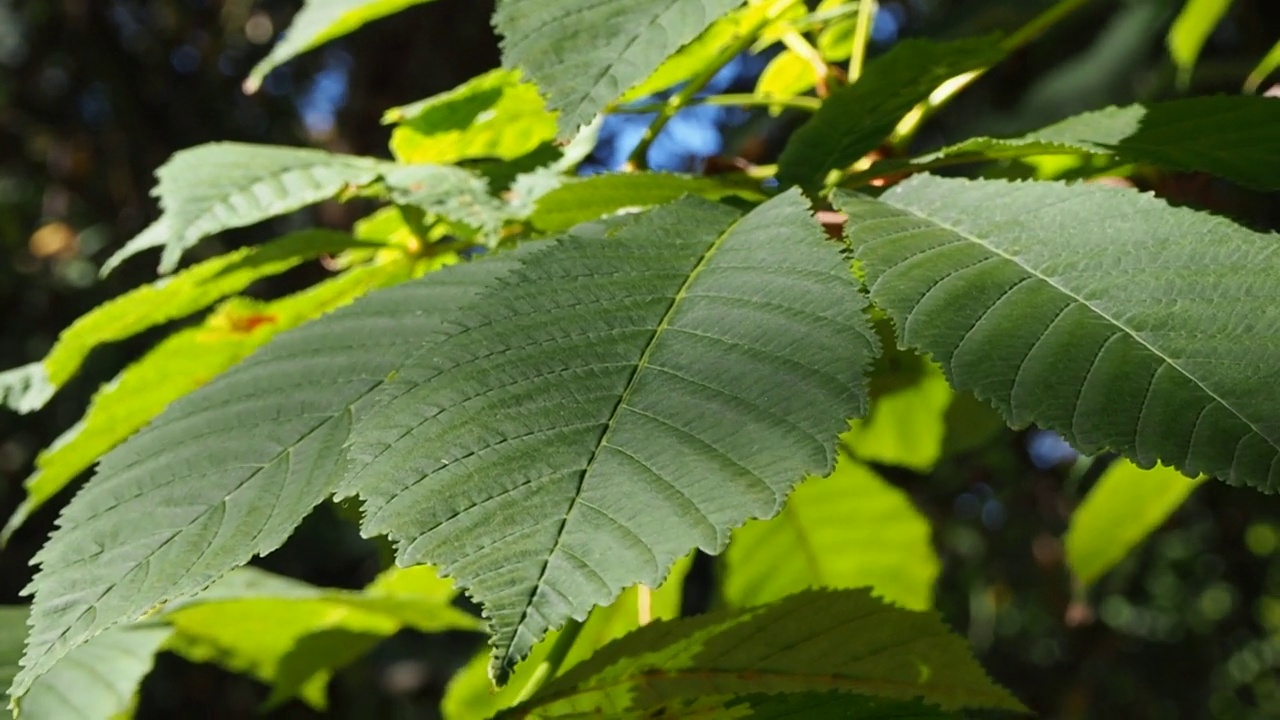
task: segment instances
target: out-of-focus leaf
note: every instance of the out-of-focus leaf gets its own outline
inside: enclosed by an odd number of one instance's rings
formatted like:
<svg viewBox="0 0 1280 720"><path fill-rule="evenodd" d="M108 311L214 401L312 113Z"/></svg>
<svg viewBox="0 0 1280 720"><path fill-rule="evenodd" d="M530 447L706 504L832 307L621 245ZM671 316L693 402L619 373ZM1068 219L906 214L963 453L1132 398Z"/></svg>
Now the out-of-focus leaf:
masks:
<svg viewBox="0 0 1280 720"><path fill-rule="evenodd" d="M789 99L813 89L817 80L814 67L802 57L789 49L784 49L767 64L757 81L755 93L760 96L773 99Z"/></svg>
<svg viewBox="0 0 1280 720"><path fill-rule="evenodd" d="M921 473L931 472L941 455L946 432L945 418L953 393L942 372L935 364L923 359L920 364L920 375L913 381L876 396L867 417L852 421L850 430L842 436L843 445L856 457L869 462L902 467Z"/></svg>
<svg viewBox="0 0 1280 720"><path fill-rule="evenodd" d="M488 674L489 656L484 649L451 679L442 702L441 711L446 720L472 720L490 717L499 711L515 704L532 681L544 682L552 678L542 676L549 670L545 665L548 653L560 638L560 631L554 631L537 645L526 659L517 666L509 682L495 691ZM593 608L559 667L558 675L588 658L606 644L641 626L639 608L642 593L637 586L624 591L611 605ZM649 592L649 620L667 620L679 617L683 593L683 582L692 564L692 556L688 556L675 564L663 585Z"/></svg>
<svg viewBox="0 0 1280 720"><path fill-rule="evenodd" d="M847 588L870 587L875 595L891 603L918 611L932 606L933 588L940 566L931 541L932 530L929 521L916 510L908 496L867 467L842 453L831 476L808 478L797 487L778 516L768 521L752 520L734 532L726 553L722 589L725 599L734 606L760 605L812 587Z"/></svg>
<svg viewBox="0 0 1280 720"><path fill-rule="evenodd" d="M307 0L294 17L292 23L280 41L274 46L269 54L252 69L244 84L245 92L254 93L270 71L293 58L325 43L354 31L367 23L392 14L411 6L425 3L433 0Z"/></svg>
<svg viewBox="0 0 1280 720"><path fill-rule="evenodd" d="M1277 42L1250 73L1245 82L1244 91L1250 93L1256 92L1267 78L1280 67L1280 41Z"/></svg>
<svg viewBox="0 0 1280 720"><path fill-rule="evenodd" d="M855 83L831 93L818 112L794 133L779 158L778 180L784 187L792 184L813 190L822 185L830 171L845 168L878 146L907 112L930 95L940 83L960 74L989 66L1002 58L1003 52L994 39L986 38L942 43L920 40L903 41L869 64L863 76Z"/></svg>
<svg viewBox="0 0 1280 720"><path fill-rule="evenodd" d="M389 570L360 592L315 587L253 568L241 568L202 594L164 614L174 633L167 647L195 662L214 662L234 671L246 673L272 686L268 707L297 696L318 710L326 706L326 690L331 674L361 656L380 641L406 627L425 632L481 629L480 620L452 606L456 592L449 581L440 579L433 568L422 566Z"/></svg>
<svg viewBox="0 0 1280 720"><path fill-rule="evenodd" d="M1172 58L1178 70L1179 84L1186 87L1189 83L1192 72L1205 43L1231 7L1235 0L1188 0L1171 26L1166 42Z"/></svg>
<svg viewBox="0 0 1280 720"><path fill-rule="evenodd" d="M1144 470L1121 458L1108 467L1072 515L1064 543L1067 563L1076 577L1086 585L1092 584L1119 562L1169 517L1204 479L1191 479L1173 468L1165 466Z"/></svg>
<svg viewBox="0 0 1280 720"><path fill-rule="evenodd" d="M887 605L862 590L808 590L765 606L716 612L688 619L653 623L625 636L550 682L516 710L549 718L590 715L656 717L707 697L764 693L778 695L831 691L896 700L920 700L947 710L970 708L1025 710L1013 696L990 681L962 639L950 633L935 612L915 612Z"/></svg>
<svg viewBox="0 0 1280 720"><path fill-rule="evenodd" d="M24 483L27 495L0 532L0 547L28 517L106 453L155 417L172 401L194 390L248 355L278 333L345 304L369 290L409 279L415 264L403 259L357 268L291 296L268 303L237 297L218 306L200 326L182 330L167 338L95 394L83 419L37 456L35 471Z"/></svg>
<svg viewBox="0 0 1280 720"><path fill-rule="evenodd" d="M881 176L959 163L1023 158L1046 155L1072 155L1111 158L1112 164L1138 163L1179 170L1209 172L1252 187L1270 190L1280 188L1280 100L1249 96L1216 96L1182 99L1161 103L1108 108L1075 116L1015 139L975 138L914 159L880 161L858 177Z"/></svg>
<svg viewBox="0 0 1280 720"><path fill-rule="evenodd" d="M465 160L491 158L513 161L556 137L555 115L548 110L533 83L523 82L519 71L500 69L479 76L452 90L414 104L391 109L384 114L383 123L396 122L390 142L391 151L398 161L405 163L430 163L447 164Z"/></svg>

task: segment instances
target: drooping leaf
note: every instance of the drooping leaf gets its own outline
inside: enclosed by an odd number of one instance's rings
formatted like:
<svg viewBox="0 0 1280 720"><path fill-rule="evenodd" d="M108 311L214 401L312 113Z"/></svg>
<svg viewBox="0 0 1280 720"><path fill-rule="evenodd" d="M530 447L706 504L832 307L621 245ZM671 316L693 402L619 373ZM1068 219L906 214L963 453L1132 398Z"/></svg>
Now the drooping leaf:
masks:
<svg viewBox="0 0 1280 720"><path fill-rule="evenodd" d="M487 158L513 160L530 152L556 137L555 115L547 110L544 101L533 84L522 81L520 71L500 69L483 74L452 90L414 104L393 109L384 114L383 123L396 122L390 144L392 153L399 162L448 164L464 160Z"/></svg>
<svg viewBox="0 0 1280 720"><path fill-rule="evenodd" d="M344 494L358 493L365 501L364 533L389 536L399 547L399 562L436 564L484 607L493 635L493 674L500 678L550 630L614 599L621 589L637 582L657 586L674 560L696 547L715 553L724 547L730 528L751 517L771 516L803 474L830 472L835 433L866 408L860 372L877 348L852 276L795 191L765 203L745 217L709 202L689 198L637 217L607 240L567 238L502 281L502 288L454 319L460 330L401 369L353 432Z"/></svg>
<svg viewBox="0 0 1280 720"><path fill-rule="evenodd" d="M687 194L716 200L732 196L761 200L765 198L758 188L721 182L711 178L665 173L629 173L625 174L603 174L569 181L540 197L530 218L531 222L541 230L550 232L566 230L578 224L624 210L633 211L669 202Z"/></svg>
<svg viewBox="0 0 1280 720"><path fill-rule="evenodd" d="M142 624L115 628L71 652L33 685L23 704L21 718L36 720L112 720L121 716L131 707L139 684L152 667L155 655L171 633L170 628L157 624ZM0 682L11 680L17 671L27 629L28 608L24 606L0 606Z"/></svg>
<svg viewBox="0 0 1280 720"><path fill-rule="evenodd" d="M265 303L237 297L215 309L202 325L179 331L156 346L95 394L83 419L36 457L34 473L24 482L27 495L0 532L0 545L6 544L9 537L26 519L106 453L146 424L174 400L192 391L243 359L278 333L345 304L373 288L383 287L408 279L413 271L413 263L395 260L355 269L289 297ZM164 291L184 280L185 273L176 277ZM163 306L152 306L156 311L164 312Z"/></svg>
<svg viewBox="0 0 1280 720"><path fill-rule="evenodd" d="M1063 154L1101 156L1116 164L1138 163L1179 170L1210 172L1258 189L1280 189L1280 103L1274 99L1249 96L1214 96L1183 99L1143 106L1114 107L1078 115L1015 139L975 138L911 160L881 160L859 176L881 176L951 164Z"/></svg>
<svg viewBox="0 0 1280 720"><path fill-rule="evenodd" d="M337 467L356 407L419 347L450 332L441 317L470 303L478 293L517 264L510 256L497 256L374 293L319 320L287 332L205 386L171 404L152 424L103 457L95 475L61 512L58 528L35 559L42 567L28 590L34 592L33 627L23 668L10 693L17 698L64 653L110 627L139 617L160 603L194 595L228 571L279 546L315 505L329 495L338 477Z"/></svg>
<svg viewBox="0 0 1280 720"><path fill-rule="evenodd" d="M382 161L304 148L222 142L202 145L177 152L157 172L157 185L152 192L160 200L163 216L115 253L103 266L104 274L136 253L154 247L163 247L160 271L168 272L175 268L182 253L202 239L225 230L250 225L333 197L345 188L365 186L378 178Z"/></svg>
<svg viewBox="0 0 1280 720"><path fill-rule="evenodd" d="M895 700L920 700L945 710L965 708L1023 709L1016 699L988 679L962 639L949 632L936 613L910 611L886 605L861 590L809 590L762 607L711 613L695 618L654 623L624 637L546 685L516 711L536 712L542 717L596 714L619 717L623 713L657 713L706 696L761 694L781 695L835 692Z"/></svg>
<svg viewBox="0 0 1280 720"><path fill-rule="evenodd" d="M1067 563L1076 577L1086 585L1090 585L1112 568L1168 518L1203 480L1189 478L1167 465L1144 470L1121 458L1108 467L1073 514L1064 541Z"/></svg>
<svg viewBox="0 0 1280 720"><path fill-rule="evenodd" d="M252 69L244 84L245 93L254 93L270 71L299 55L337 38L352 32L369 22L393 14L411 6L425 3L433 0L307 0L294 17L292 23L280 41L274 46L269 54Z"/></svg>
<svg viewBox="0 0 1280 720"><path fill-rule="evenodd" d="M830 171L845 168L876 148L889 134L901 118L918 103L924 100L943 82L962 73L986 67L998 61L1003 53L994 39L985 38L942 43L919 40L903 41L869 64L863 76L855 83L831 93L818 112L794 133L779 158L778 180L783 186L796 185L810 189L821 187Z"/></svg>
<svg viewBox="0 0 1280 720"><path fill-rule="evenodd" d="M502 36L504 66L523 69L547 95L552 108L559 111L560 134L566 137L590 121L603 108L658 68L666 59L712 24L716 19L743 4L744 0L501 0L495 15L495 25Z"/></svg>
<svg viewBox="0 0 1280 720"><path fill-rule="evenodd" d="M175 631L167 647L192 661L216 663L231 670L248 674L272 686L268 706L296 697L319 710L327 705L326 689L333 672L349 664L384 639L406 627L424 632L481 629L480 620L452 606L456 592L428 566L388 570L361 592L316 587L249 567L237 570L188 603L165 614L164 619Z"/></svg>
<svg viewBox="0 0 1280 720"><path fill-rule="evenodd" d="M500 710L513 706L529 692L531 683L542 683L552 678L543 676L550 671L545 662L550 651L559 639L560 631L553 631L532 649L528 657L517 666L507 684L495 690L489 677L489 652L481 651L451 679L441 704L441 712L446 720L472 720L491 717ZM559 674L588 658L605 645L640 627L639 606L641 594L636 586L625 591L610 605L594 608L582 626L559 666ZM649 593L649 621L679 618L683 593L683 582L692 563L692 556L687 556L675 564L663 584Z"/></svg>
<svg viewBox="0 0 1280 720"><path fill-rule="evenodd" d="M1063 434L1072 446L1088 454L1111 448L1147 467L1163 461L1191 475L1204 474L1264 489L1280 488L1280 410L1272 400L1280 370L1280 240L1204 213L1174 207L1135 191L1092 185L953 180L919 175L887 192L879 201L838 192L837 203L850 215L849 234L864 268L873 301L893 318L902 342L939 360L953 385L990 401L1015 428L1035 423Z"/></svg>
<svg viewBox="0 0 1280 720"><path fill-rule="evenodd" d="M1251 71L1244 84L1244 91L1250 93L1256 92L1265 80L1280 67L1280 41L1277 41L1255 68Z"/></svg>
<svg viewBox="0 0 1280 720"><path fill-rule="evenodd" d="M1171 26L1166 42L1171 56L1178 70L1179 84L1185 88L1189 83L1192 71L1206 42L1233 4L1233 0L1188 0Z"/></svg>
<svg viewBox="0 0 1280 720"><path fill-rule="evenodd" d="M905 608L921 610L932 607L933 585L940 567L931 539L932 531L929 521L916 510L908 496L865 466L842 452L831 476L806 479L792 494L780 515L768 521L753 520L735 531L725 554L725 567L721 585L725 601L738 607L768 603L809 587L848 588L869 587L876 596Z"/></svg>

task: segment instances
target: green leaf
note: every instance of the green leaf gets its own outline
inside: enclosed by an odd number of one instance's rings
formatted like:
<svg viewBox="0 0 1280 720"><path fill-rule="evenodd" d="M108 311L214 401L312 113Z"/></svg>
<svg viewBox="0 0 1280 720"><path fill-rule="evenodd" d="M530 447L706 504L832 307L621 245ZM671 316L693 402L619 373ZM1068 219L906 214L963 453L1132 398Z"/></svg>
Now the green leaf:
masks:
<svg viewBox="0 0 1280 720"><path fill-rule="evenodd" d="M405 628L431 633L452 630L480 630L480 621L451 605L457 593L428 566L389 570L360 592L317 587L252 568L240 568L197 597L163 616L175 631L167 647L194 662L211 662L256 678L272 686L269 707L297 696L317 710L327 705L327 687L333 672L351 663L382 640Z"/></svg>
<svg viewBox="0 0 1280 720"><path fill-rule="evenodd" d="M365 186L378 178L382 162L371 158L335 154L315 149L221 142L202 145L175 153L157 172L158 183L152 194L159 198L163 216L109 258L102 269L105 274L124 260L144 250L162 245L161 273L174 270L183 252L204 238L231 228L244 227L333 197L345 188Z"/></svg>
<svg viewBox="0 0 1280 720"><path fill-rule="evenodd" d="M307 0L294 17L291 26L267 56L252 69L244 84L245 92L251 94L255 92L270 71L299 55L337 38L355 31L367 23L395 13L412 6L433 0Z"/></svg>
<svg viewBox="0 0 1280 720"><path fill-rule="evenodd" d="M881 698L848 694L833 691L822 693L814 692L773 695L755 694L705 699L698 704L709 710L719 706L736 713L742 709L749 709L749 717L759 720L795 720L799 718L820 718L824 720L938 720L966 717L958 713L947 712L919 701L888 700Z"/></svg>
<svg viewBox="0 0 1280 720"><path fill-rule="evenodd" d="M548 96L552 108L559 111L560 134L567 138L619 96L654 72L666 59L705 30L716 19L743 4L744 0L501 0L495 15L495 25L503 38L504 66L523 69Z"/></svg>
<svg viewBox="0 0 1280 720"><path fill-rule="evenodd" d="M914 508L909 496L883 479L868 467L841 453L834 472L826 478L808 478L794 491L780 515L768 521L752 521L735 531L726 552L722 589L725 600L735 606L757 605L775 601L802 589L816 587L841 588L869 587L878 597L905 608L923 610L932 606L933 585L940 568L932 543L930 522Z"/></svg>
<svg viewBox="0 0 1280 720"><path fill-rule="evenodd" d="M1209 214L1174 207L1135 191L1092 185L953 180L919 175L887 192L879 201L839 192L837 202L849 215L849 234L865 272L872 300L893 318L903 344L933 355L954 385L991 402L1014 428L1036 423L1061 433L1086 455L1109 449L1124 453L1146 468L1163 461L1190 475L1215 475L1232 483L1272 489L1280 486L1280 409L1273 400L1280 378L1280 264L1280 246L1275 235L1254 232Z"/></svg>
<svg viewBox="0 0 1280 720"><path fill-rule="evenodd" d="M752 20L768 9L762 4L754 4L732 12L709 25L704 31L665 60L657 69L638 84L631 87L617 102L622 103L635 102L659 93L691 79L709 66Z"/></svg>
<svg viewBox="0 0 1280 720"><path fill-rule="evenodd" d="M392 165L383 170L383 181L390 198L397 204L411 206L452 222L453 228L478 237L484 244L491 247L497 244L502 226L510 213L501 201L489 194L488 182L477 174L458 167L443 165Z"/></svg>
<svg viewBox="0 0 1280 720"><path fill-rule="evenodd" d="M886 605L861 590L818 591L810 590L758 608L716 612L690 619L653 623L621 639L543 687L521 710L538 713L539 717L648 712L655 718L665 709L707 696L762 694L781 695L836 691L843 693L896 700L919 700L946 710L965 708L1024 709L1008 692L990 682L963 640L948 631L935 612L914 612Z"/></svg>
<svg viewBox="0 0 1280 720"><path fill-rule="evenodd" d="M172 631L159 623L117 627L71 652L34 684L22 704L22 718L69 720L112 720L131 709L139 684L152 667L155 655ZM0 682L11 680L17 670L27 629L28 608L24 606L0 606Z"/></svg>
<svg viewBox="0 0 1280 720"><path fill-rule="evenodd" d="M1113 463L1102 475L1072 516L1065 538L1066 560L1074 575L1085 585L1091 585L1119 562L1172 514L1204 479L1190 479L1171 467L1159 466L1146 471L1121 458Z"/></svg>
<svg viewBox="0 0 1280 720"><path fill-rule="evenodd" d="M420 102L387 111L382 122L396 122L389 145L393 155L399 162L448 164L464 160L487 158L515 160L556 137L555 115L547 110L544 101L533 84L522 81L520 71L499 69L483 74L452 90Z"/></svg>
<svg viewBox="0 0 1280 720"><path fill-rule="evenodd" d="M562 231L581 223L625 210L632 211L670 202L686 194L714 200L735 196L756 200L765 199L759 189L743 185L733 185L710 178L666 173L629 173L625 174L604 174L568 181L540 197L530 218L533 225L544 231Z"/></svg>
<svg viewBox="0 0 1280 720"><path fill-rule="evenodd" d="M139 617L163 602L192 596L230 570L278 547L316 504L331 494L355 408L418 348L446 335L452 329L441 320L454 307L460 312L478 293L517 264L510 256L498 256L374 293L325 317L285 333L202 388L172 403L152 424L103 457L95 475L62 511L57 529L35 559L42 567L28 590L34 592L32 631L23 668L10 693L17 698L64 653L108 628ZM416 311L433 307L435 315Z"/></svg>
<svg viewBox="0 0 1280 720"><path fill-rule="evenodd" d="M986 67L1000 60L1003 52L993 39L984 38L942 43L919 40L903 41L869 64L863 76L854 84L832 92L815 114L794 133L779 158L778 180L783 186L798 185L807 189L815 189L823 184L830 171L843 169L876 148L888 136L900 119L918 103L926 99L942 82L962 73Z"/></svg>
<svg viewBox="0 0 1280 720"><path fill-rule="evenodd" d="M877 350L854 279L796 191L767 202L743 218L727 208L691 198L637 217L607 240L566 238L501 281L502 289L469 308L455 335L419 354L383 390L374 410L354 428L343 495L358 493L365 502L364 533L394 539L400 563L435 563L483 606L494 636L493 674L500 679L548 631L611 600L631 583L659 584L673 561L695 546L714 553L723 548L730 528L749 518L774 515L788 491L805 474L830 472L833 440L847 418L866 411L860 372Z"/></svg>
<svg viewBox="0 0 1280 720"><path fill-rule="evenodd" d="M546 664L549 653L559 639L560 631L554 631L535 646L527 658L517 665L508 684L495 690L489 677L489 653L484 649L450 680L440 707L445 720L472 720L491 717L500 710L513 706L533 689L551 678L544 675L550 671ZM593 608L559 667L559 674L589 658L603 646L642 626L639 616L640 593L638 586L625 590L612 604ZM679 618L683 593L683 582L692 564L691 554L677 562L662 585L651 591L649 612L651 621Z"/></svg>
<svg viewBox="0 0 1280 720"><path fill-rule="evenodd" d="M6 543L12 534L26 519L106 453L146 424L174 400L189 393L238 362L279 333L347 303L371 289L409 279L413 265L400 259L358 268L289 297L268 303L236 298L222 304L199 326L182 330L163 341L95 394L83 419L36 457L36 471L24 483L27 495L0 532L0 546ZM175 277L166 290L182 280L185 273ZM164 305L156 304L153 308L163 311Z"/></svg>
<svg viewBox="0 0 1280 720"><path fill-rule="evenodd" d="M1277 41L1255 68L1249 74L1244 85L1244 91L1250 93L1256 92L1265 80L1280 67L1280 41Z"/></svg>
<svg viewBox="0 0 1280 720"><path fill-rule="evenodd" d="M941 455L946 435L946 415L954 395L942 372L935 364L919 357L916 376L878 395L875 376L872 381L872 390L875 400L867 417L852 422L850 430L842 436L842 443L855 457L870 462L907 468L922 474L932 471ZM898 351L887 351L882 357L886 357Z"/></svg>
<svg viewBox="0 0 1280 720"><path fill-rule="evenodd" d="M1280 103L1270 98L1217 96L1184 99L1144 106L1114 107L1078 115L1015 139L974 138L915 159L882 161L855 177L880 176L968 162L1024 158L1040 155L1092 155L1111 158L1114 164L1139 163L1180 170L1210 172L1254 188L1280 189Z"/></svg>
<svg viewBox="0 0 1280 720"><path fill-rule="evenodd" d="M318 256L354 248L378 248L380 244L357 240L344 233L319 230L310 230L292 234L255 248L248 248L222 255L189 268L171 278L145 285L104 303L78 319L60 334L53 347L42 362L25 367L34 378L24 391L8 396L20 412L38 409L77 372L92 350L99 346L129 338L143 331L192 314L244 289L257 280L282 273Z"/></svg>
<svg viewBox="0 0 1280 720"><path fill-rule="evenodd" d="M1166 40L1170 54L1178 70L1179 86L1188 87L1193 69L1205 43L1231 7L1234 0L1187 0L1171 27Z"/></svg>
<svg viewBox="0 0 1280 720"><path fill-rule="evenodd" d="M788 99L804 93L814 88L818 80L813 65L796 53L788 49L784 49L769 62L759 76L755 89L756 95L766 98Z"/></svg>

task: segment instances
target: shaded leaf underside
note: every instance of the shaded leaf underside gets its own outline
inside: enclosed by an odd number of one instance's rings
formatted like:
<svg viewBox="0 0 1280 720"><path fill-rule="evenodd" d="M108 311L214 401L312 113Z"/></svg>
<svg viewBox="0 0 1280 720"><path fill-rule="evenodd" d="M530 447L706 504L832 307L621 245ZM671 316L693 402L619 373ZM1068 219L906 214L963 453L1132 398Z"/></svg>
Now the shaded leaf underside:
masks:
<svg viewBox="0 0 1280 720"><path fill-rule="evenodd" d="M829 471L836 434L848 418L866 410L862 374L877 348L851 274L796 192L763 205L745 218L707 201L687 200L598 228L604 235L536 243L379 292L278 338L241 364L169 407L158 420L105 457L94 477L64 510L54 535L39 555L31 640L13 691L17 697L67 650L168 600L189 597L231 569L279 546L313 506L337 489L366 498L365 532L396 538L402 563L436 563L485 607L495 639L495 672L500 676L549 631L638 581L657 586L672 562L695 546L718 551L734 525L777 511L781 499L804 474Z"/></svg>

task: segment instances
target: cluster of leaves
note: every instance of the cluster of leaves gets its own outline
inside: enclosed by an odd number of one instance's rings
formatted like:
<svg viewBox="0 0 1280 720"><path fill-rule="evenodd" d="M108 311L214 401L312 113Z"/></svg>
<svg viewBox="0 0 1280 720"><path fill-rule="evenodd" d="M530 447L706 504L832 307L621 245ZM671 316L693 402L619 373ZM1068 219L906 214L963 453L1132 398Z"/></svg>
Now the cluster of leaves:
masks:
<svg viewBox="0 0 1280 720"><path fill-rule="evenodd" d="M1082 507L1067 537L1068 558L1082 584L1096 580L1207 476L1268 490L1280 485L1280 289L1276 237L1132 190L1096 184L998 179L1014 165L1067 156L1096 174L1143 166L1209 172L1252 188L1280 188L1280 102L1249 96L1198 98L1088 112L1018 138L973 138L926 155L882 158L882 144L901 147L942 100L1036 34L949 42L907 41L862 66L874 4L785 0L508 0L504 0L496 13L507 65L438 97L388 111L393 161L290 148L214 143L177 154L158 173L162 216L109 260L105 269L154 247L167 274L199 240L328 199L369 198L385 205L346 233L308 231L197 264L99 307L66 330L44 361L0 375L0 393L14 411L35 410L74 375L92 348L213 308L197 323L172 334L98 393L83 420L40 456L24 502L5 534L96 462L95 474L61 512L58 528L38 557L29 633L2 628L10 658L26 640L10 693L23 715L56 717L98 652L118 656L100 700L72 700L85 718L124 712L154 653L163 648L250 674L273 685L273 701L295 696L320 707L329 675L396 630L478 629L482 622L453 608L448 576L482 609L491 647L455 680L444 710L455 717L695 714L946 717L963 708L1021 710L928 610L937 569L927 522L874 465L929 471L943 450L946 414L960 391L989 402L1011 427L1051 427L1082 451L1123 453ZM644 150L679 108L728 99L698 95L712 75L743 50L785 45L757 93L734 102L810 112L772 167L707 177L645 172ZM242 567L278 547L319 502L358 497L363 534L391 539L399 566L359 593L320 590ZM581 178L572 175L592 147L600 113L633 111L636 99L670 91L626 172ZM274 63L413 1L316 3L248 84L252 88ZM691 550L720 554L718 610L679 619L680 582ZM254 282L324 255L338 274L300 293L266 302L236 296ZM961 163L983 166L986 180L949 179L924 172Z"/></svg>

